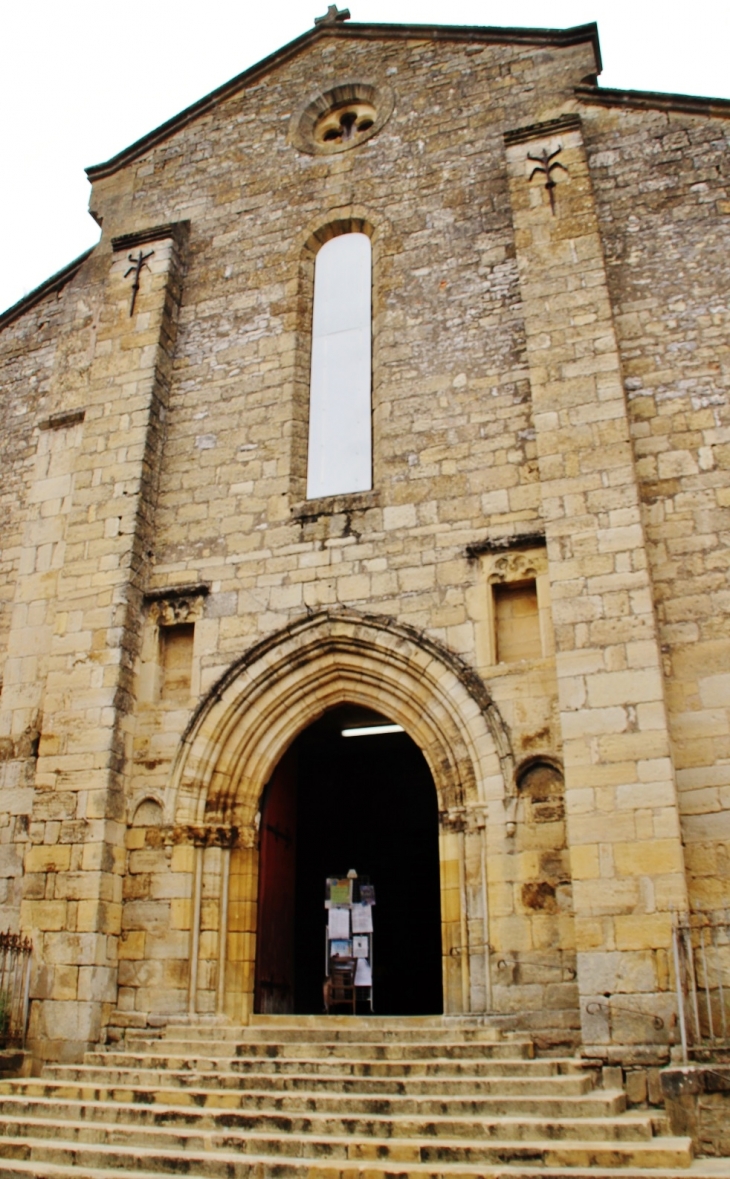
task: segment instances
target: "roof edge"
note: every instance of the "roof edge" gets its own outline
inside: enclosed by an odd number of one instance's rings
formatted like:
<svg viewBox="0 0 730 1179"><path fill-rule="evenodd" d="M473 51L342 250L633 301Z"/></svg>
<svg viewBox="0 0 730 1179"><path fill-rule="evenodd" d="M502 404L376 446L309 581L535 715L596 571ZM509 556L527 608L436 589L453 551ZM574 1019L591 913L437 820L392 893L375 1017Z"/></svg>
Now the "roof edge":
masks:
<svg viewBox="0 0 730 1179"><path fill-rule="evenodd" d="M27 312L47 295L59 290L72 279L86 260L97 247L94 245L31 291L6 310L0 314L0 330Z"/></svg>
<svg viewBox="0 0 730 1179"><path fill-rule="evenodd" d="M683 113L730 118L730 99L713 98L660 92L614 89L582 84L574 88L575 97L586 104L609 106L621 106L633 109L677 111Z"/></svg>
<svg viewBox="0 0 730 1179"><path fill-rule="evenodd" d="M592 43L597 74L601 72L602 64L597 23L590 23L565 29L550 29L412 24L380 24L350 23L312 28L195 102L106 161L86 168L87 177L92 182L110 176L129 163L276 66L284 63L308 44L321 37L337 37L349 39L408 39L429 37L434 40L448 40L491 43L506 43L566 47L588 41Z"/></svg>

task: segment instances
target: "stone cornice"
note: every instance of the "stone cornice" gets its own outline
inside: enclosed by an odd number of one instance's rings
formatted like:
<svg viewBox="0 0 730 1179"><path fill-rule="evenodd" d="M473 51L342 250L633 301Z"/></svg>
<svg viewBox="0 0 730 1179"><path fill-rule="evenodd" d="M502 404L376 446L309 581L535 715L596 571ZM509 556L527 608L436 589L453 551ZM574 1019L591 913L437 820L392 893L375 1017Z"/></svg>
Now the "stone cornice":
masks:
<svg viewBox="0 0 730 1179"><path fill-rule="evenodd" d="M495 538L486 538L481 541L477 541L467 545L466 553L468 560L474 560L487 554L530 548L544 547L546 543L545 531L534 531L529 533L518 534Z"/></svg>
<svg viewBox="0 0 730 1179"><path fill-rule="evenodd" d="M179 244L187 237L190 227L190 223L187 219L177 222L142 229L112 238L112 248L114 252L129 250L142 246L151 242L171 238Z"/></svg>
<svg viewBox="0 0 730 1179"><path fill-rule="evenodd" d="M147 591L144 596L148 602L155 601L207 596L210 592L211 586L209 582L196 582L155 588Z"/></svg>
<svg viewBox="0 0 730 1179"><path fill-rule="evenodd" d="M708 117L730 118L730 99L711 98L667 93L603 88L591 85L580 85L574 88L575 97L583 104L611 107L622 107L641 110L658 110L670 112L684 113Z"/></svg>
<svg viewBox="0 0 730 1179"><path fill-rule="evenodd" d="M510 146L530 141L537 138L543 138L571 130L580 130L580 116L574 113L567 113L551 120L518 128L504 133L505 145Z"/></svg>

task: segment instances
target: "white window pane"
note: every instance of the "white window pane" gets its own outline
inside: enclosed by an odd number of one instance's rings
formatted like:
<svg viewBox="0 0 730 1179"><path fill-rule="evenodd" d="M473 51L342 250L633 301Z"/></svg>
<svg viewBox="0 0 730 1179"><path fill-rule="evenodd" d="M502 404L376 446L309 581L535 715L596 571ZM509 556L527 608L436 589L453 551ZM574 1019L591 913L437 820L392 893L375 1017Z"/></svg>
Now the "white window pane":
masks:
<svg viewBox="0 0 730 1179"><path fill-rule="evenodd" d="M365 234L353 233L336 237L323 246L316 258L310 399L307 497L311 498L370 489L371 479L371 244Z"/></svg>

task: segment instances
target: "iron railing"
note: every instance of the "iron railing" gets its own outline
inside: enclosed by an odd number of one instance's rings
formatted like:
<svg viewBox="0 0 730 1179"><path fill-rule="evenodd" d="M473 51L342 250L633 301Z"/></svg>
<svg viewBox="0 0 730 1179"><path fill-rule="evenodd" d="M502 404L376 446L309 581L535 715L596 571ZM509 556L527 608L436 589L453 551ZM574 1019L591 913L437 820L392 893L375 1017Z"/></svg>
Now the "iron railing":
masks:
<svg viewBox="0 0 730 1179"><path fill-rule="evenodd" d="M730 915L726 913L683 913L675 915L673 926L673 959L677 996L679 1029L684 1060L709 1053L730 1051Z"/></svg>
<svg viewBox="0 0 730 1179"><path fill-rule="evenodd" d="M6 930L0 933L0 1047L24 1047L28 1021L32 943L30 939Z"/></svg>

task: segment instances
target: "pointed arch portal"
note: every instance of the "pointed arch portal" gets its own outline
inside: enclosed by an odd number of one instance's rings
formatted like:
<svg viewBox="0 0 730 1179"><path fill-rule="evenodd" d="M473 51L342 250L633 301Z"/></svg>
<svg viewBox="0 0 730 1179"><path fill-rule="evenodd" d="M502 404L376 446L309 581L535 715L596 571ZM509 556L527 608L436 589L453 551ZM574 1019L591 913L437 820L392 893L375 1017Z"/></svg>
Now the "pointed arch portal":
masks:
<svg viewBox="0 0 730 1179"><path fill-rule="evenodd" d="M342 708L381 716L405 730L402 747L414 804L417 795L433 804L439 870L441 975L444 1011L485 1011L489 1005L486 829L504 833L507 800L514 792L514 768L508 732L482 681L454 653L415 629L385 617L361 615L353 611L331 611L301 619L256 645L213 686L190 722L180 747L166 801L167 822L197 833L194 897L201 895L205 849L228 858L220 895L220 945L218 957L218 1008L237 1018L246 1017L254 1008L259 910L259 858L267 850L259 828L270 804L265 791L299 759L311 779L312 745L343 717ZM196 1009L199 930L192 928L191 1011ZM380 826L398 822L396 802L389 808L387 793L380 791ZM311 812L303 825L297 820L295 836L312 838ZM310 848L318 875L329 851ZM365 865L335 862L333 873L352 867L365 872ZM193 906L200 925L200 899ZM298 998L297 1004L309 1007L311 999ZM326 790L337 789L333 778Z"/></svg>

